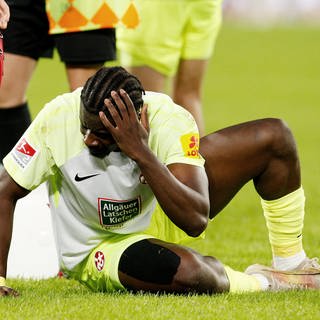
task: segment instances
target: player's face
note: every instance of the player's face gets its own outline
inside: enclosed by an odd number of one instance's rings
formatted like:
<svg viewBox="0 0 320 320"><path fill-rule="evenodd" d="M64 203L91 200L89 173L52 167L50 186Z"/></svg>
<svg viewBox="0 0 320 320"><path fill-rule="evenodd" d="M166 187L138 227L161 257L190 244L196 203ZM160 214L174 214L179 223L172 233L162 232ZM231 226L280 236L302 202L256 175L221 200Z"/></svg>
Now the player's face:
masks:
<svg viewBox="0 0 320 320"><path fill-rule="evenodd" d="M84 137L84 142L89 149L90 154L97 157L102 158L108 155L113 151L120 151L112 136L105 127L101 121L98 115L91 114L87 112L81 107L82 109L80 113L80 123L81 125L80 130Z"/></svg>

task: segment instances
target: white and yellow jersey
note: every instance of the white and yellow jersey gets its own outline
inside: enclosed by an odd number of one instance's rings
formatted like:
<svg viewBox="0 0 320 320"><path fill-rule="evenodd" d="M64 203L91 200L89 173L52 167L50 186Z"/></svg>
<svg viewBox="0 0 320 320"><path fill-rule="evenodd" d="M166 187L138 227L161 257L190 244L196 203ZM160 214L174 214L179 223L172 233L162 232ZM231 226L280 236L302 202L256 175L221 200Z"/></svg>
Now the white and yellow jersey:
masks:
<svg viewBox="0 0 320 320"><path fill-rule="evenodd" d="M137 164L122 152L113 152L102 159L92 156L83 141L83 136L80 132L80 123L79 116L81 87L75 91L59 96L45 106L16 145L3 161L7 171L20 186L32 190L47 180L48 185L50 205L61 267L71 269L84 259L101 241L115 234L127 234L141 232L149 228L152 215L158 204L149 186L140 182L140 170ZM149 146L160 161L165 164L182 163L203 167L204 161L198 154L199 139L198 130L193 118L186 110L175 104L167 95L147 92L143 99L148 105L148 115L150 127Z"/></svg>

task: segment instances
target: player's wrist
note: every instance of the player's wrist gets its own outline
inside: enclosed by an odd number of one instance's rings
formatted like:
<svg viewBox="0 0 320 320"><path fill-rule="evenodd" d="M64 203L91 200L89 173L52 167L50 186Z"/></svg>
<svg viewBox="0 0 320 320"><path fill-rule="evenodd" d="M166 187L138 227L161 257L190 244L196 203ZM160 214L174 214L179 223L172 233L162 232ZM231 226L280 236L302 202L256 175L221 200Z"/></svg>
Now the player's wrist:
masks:
<svg viewBox="0 0 320 320"><path fill-rule="evenodd" d="M6 279L4 277L0 276L0 287L5 286L6 286Z"/></svg>

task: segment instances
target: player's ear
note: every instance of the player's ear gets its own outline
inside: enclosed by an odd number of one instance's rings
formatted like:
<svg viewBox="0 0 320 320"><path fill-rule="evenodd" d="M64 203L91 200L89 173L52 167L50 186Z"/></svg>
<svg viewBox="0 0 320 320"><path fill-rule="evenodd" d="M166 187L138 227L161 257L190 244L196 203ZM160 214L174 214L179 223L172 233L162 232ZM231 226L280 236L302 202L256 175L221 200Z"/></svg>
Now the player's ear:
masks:
<svg viewBox="0 0 320 320"><path fill-rule="evenodd" d="M140 121L141 123L148 133L149 133L149 128L150 130L149 125L148 116L147 112L148 106L147 104L143 104L140 114Z"/></svg>

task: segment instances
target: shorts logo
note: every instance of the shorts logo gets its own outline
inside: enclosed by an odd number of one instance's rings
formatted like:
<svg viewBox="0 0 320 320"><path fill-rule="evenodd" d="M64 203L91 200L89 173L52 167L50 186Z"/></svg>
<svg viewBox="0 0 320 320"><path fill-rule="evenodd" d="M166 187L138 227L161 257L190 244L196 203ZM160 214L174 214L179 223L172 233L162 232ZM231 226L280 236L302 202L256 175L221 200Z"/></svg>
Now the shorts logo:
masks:
<svg viewBox="0 0 320 320"><path fill-rule="evenodd" d="M37 150L35 149L27 142L26 138L22 137L11 152L11 154L20 167L24 169L32 160L37 153Z"/></svg>
<svg viewBox="0 0 320 320"><path fill-rule="evenodd" d="M105 263L105 259L104 255L101 251L97 251L95 254L94 260L95 264L96 267L99 272L102 271L103 268Z"/></svg>
<svg viewBox="0 0 320 320"><path fill-rule="evenodd" d="M141 201L139 197L135 199L125 200L117 200L105 198L98 198L99 211L100 221L101 225L105 228L117 228L122 227L125 222L132 219L141 213Z"/></svg>
<svg viewBox="0 0 320 320"><path fill-rule="evenodd" d="M199 134L197 133L192 133L190 134L182 135L180 139L183 150L184 153L186 157L193 158L199 158L199 151L198 153L199 147Z"/></svg>

